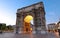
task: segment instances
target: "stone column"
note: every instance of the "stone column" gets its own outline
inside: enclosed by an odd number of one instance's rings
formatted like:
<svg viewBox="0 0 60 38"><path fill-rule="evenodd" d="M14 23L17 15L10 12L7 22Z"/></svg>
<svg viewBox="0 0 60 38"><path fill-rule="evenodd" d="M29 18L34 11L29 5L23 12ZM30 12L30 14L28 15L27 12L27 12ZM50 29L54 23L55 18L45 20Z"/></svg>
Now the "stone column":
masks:
<svg viewBox="0 0 60 38"><path fill-rule="evenodd" d="M19 27L21 22L20 19L21 17L19 13L15 14L17 15L16 22L16 33L19 33Z"/></svg>
<svg viewBox="0 0 60 38"><path fill-rule="evenodd" d="M43 30L44 32L46 29L46 27L45 22L46 24L45 17L45 12L43 8L42 7L40 8L39 6L39 9L34 9L33 12L35 14L34 18L34 22L35 28L36 33L41 33L39 32Z"/></svg>
<svg viewBox="0 0 60 38"><path fill-rule="evenodd" d="M37 20L36 9L35 8L33 9L32 10L34 14L34 20L35 32L38 33L37 26L38 28L37 24Z"/></svg>
<svg viewBox="0 0 60 38"><path fill-rule="evenodd" d="M44 7L39 7L40 14L41 22L41 33L45 32L46 34L46 23L45 14Z"/></svg>

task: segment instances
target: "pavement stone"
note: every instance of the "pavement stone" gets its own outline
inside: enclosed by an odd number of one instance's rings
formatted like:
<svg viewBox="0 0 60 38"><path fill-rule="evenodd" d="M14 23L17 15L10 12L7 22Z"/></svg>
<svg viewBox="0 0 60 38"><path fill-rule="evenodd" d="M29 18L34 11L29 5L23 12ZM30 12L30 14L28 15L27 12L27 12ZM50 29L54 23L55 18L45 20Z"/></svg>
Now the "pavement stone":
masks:
<svg viewBox="0 0 60 38"><path fill-rule="evenodd" d="M55 33L51 33L41 34L31 34L25 33L27 34L21 34L9 33L2 33L1 35L0 33L0 38L60 38L60 36Z"/></svg>

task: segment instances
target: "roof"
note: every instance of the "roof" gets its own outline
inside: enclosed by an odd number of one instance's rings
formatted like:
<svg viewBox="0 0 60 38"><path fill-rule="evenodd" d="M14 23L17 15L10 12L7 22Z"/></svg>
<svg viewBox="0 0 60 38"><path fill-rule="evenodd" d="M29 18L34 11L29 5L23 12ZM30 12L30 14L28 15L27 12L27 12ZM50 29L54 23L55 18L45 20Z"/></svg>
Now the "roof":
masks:
<svg viewBox="0 0 60 38"><path fill-rule="evenodd" d="M21 10L29 7L35 5L42 3L44 3L42 1L37 3L24 7L20 8L17 10Z"/></svg>
<svg viewBox="0 0 60 38"><path fill-rule="evenodd" d="M58 25L60 22L60 21L57 23Z"/></svg>

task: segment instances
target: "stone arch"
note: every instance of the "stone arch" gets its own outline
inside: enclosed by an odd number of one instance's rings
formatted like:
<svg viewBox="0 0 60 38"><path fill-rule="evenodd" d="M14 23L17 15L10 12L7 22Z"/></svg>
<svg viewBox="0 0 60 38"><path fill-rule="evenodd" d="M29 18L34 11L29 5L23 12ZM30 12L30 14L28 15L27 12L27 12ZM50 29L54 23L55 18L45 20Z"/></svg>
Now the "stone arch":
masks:
<svg viewBox="0 0 60 38"><path fill-rule="evenodd" d="M24 23L24 19L26 15L30 15L33 16L34 20L33 18L34 22L34 26L35 30L34 31L38 33L39 32L41 31L39 30L46 30L46 25L45 27L46 23L45 25L46 21L45 18L45 14L43 2L40 2L26 7L24 7L22 8L17 10L17 14L16 25L16 32L19 32L19 30L22 31L24 30L20 28L23 28Z"/></svg>
<svg viewBox="0 0 60 38"><path fill-rule="evenodd" d="M32 27L30 26L32 26L30 22L33 18L30 14L26 14L28 15L25 15L24 20L24 31L25 33L30 32L31 34L32 30L31 31ZM29 18L30 16L30 20Z"/></svg>

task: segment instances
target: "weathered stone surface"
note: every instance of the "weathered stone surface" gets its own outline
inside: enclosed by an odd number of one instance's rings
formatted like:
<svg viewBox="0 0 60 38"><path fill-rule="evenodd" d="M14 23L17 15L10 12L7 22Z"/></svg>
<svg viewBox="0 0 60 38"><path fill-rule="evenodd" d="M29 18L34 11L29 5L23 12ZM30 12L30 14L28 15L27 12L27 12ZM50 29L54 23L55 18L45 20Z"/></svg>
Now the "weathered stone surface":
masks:
<svg viewBox="0 0 60 38"><path fill-rule="evenodd" d="M45 24L46 26L45 22L46 24L45 15L45 14L43 2L40 2L29 6L18 9L16 15L17 13L16 25L17 26L20 28L21 28L22 26L22 30L20 29L21 30L19 31L23 31L24 25L24 18L28 15L29 15L33 16L34 22L34 26L32 27L36 27L32 29L35 29L33 30L37 32L38 31L40 30L38 29L36 29L40 27L41 29L41 30L45 30L46 28ZM17 28L16 30L18 30Z"/></svg>

